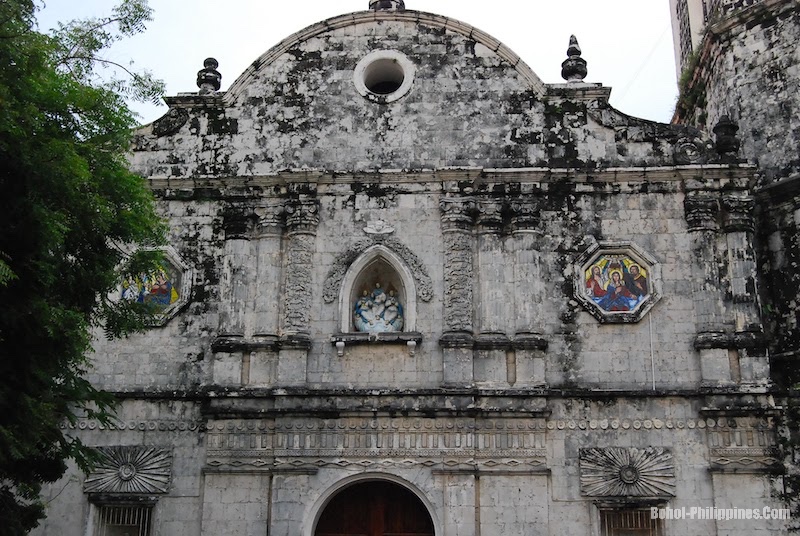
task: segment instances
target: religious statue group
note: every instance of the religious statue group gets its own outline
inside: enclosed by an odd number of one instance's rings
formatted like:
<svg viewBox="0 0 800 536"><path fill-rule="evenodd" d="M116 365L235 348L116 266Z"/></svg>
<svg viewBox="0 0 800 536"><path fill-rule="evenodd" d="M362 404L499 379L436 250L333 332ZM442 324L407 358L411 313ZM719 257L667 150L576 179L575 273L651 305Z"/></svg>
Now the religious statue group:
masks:
<svg viewBox="0 0 800 536"><path fill-rule="evenodd" d="M611 312L624 312L634 310L645 298L649 294L647 274L645 269L628 257L615 257L603 256L587 270L585 283L587 296L603 310Z"/></svg>
<svg viewBox="0 0 800 536"><path fill-rule="evenodd" d="M394 292L390 290L387 295L379 283L372 291L364 290L362 295L355 304L353 316L356 329L361 332L393 332L402 331L403 325L403 308Z"/></svg>

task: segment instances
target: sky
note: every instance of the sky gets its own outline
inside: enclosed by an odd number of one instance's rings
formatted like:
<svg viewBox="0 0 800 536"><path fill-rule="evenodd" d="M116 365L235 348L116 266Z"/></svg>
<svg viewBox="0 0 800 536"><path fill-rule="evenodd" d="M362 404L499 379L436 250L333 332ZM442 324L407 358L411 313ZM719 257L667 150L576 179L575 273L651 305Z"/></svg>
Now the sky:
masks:
<svg viewBox="0 0 800 536"><path fill-rule="evenodd" d="M587 82L598 82L612 88L611 104L625 114L668 123L678 98L668 0L406 0L406 8L439 14L468 23L498 39L520 56L545 83L563 83L560 73L571 33L576 35L588 64ZM369 8L369 0L188 0L149 0L154 13L145 32L118 44L106 54L106 58L126 65L132 61L135 69L146 69L166 82L166 95L197 91L196 75L206 57L216 57L223 77L221 90L225 91L252 62L273 46L295 32L324 19ZM37 0L45 5L38 15L39 29L46 32L60 21L109 14L116 2L112 0ZM149 123L167 112L167 106L137 104L132 105L143 123Z"/></svg>

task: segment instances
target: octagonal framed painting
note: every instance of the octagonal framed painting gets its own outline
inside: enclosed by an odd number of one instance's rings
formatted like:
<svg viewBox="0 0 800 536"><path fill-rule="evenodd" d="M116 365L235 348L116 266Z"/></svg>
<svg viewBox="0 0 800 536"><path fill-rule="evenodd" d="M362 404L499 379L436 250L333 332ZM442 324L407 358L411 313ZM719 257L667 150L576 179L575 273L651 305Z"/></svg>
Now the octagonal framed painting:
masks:
<svg viewBox="0 0 800 536"><path fill-rule="evenodd" d="M574 281L575 297L588 312L602 323L634 323L640 321L661 298L661 266L653 256L632 242L601 242L592 246L579 256L574 265Z"/></svg>
<svg viewBox="0 0 800 536"><path fill-rule="evenodd" d="M122 299L155 305L158 313L154 319L152 327L163 326L170 320L188 303L191 292L193 272L190 266L185 262L174 248L169 246L157 249L163 254L161 261L156 269L148 273L143 273L122 282L118 296Z"/></svg>

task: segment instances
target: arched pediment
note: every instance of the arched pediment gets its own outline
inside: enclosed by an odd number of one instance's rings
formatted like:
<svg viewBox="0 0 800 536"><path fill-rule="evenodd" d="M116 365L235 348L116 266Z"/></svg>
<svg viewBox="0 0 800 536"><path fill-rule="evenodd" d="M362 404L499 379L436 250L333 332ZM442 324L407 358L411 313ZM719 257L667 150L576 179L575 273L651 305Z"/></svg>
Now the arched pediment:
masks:
<svg viewBox="0 0 800 536"><path fill-rule="evenodd" d="M283 55L312 39L334 34L338 31L352 26L354 34L358 32L357 26L381 24L393 22L409 25L416 25L442 32L452 32L467 38L494 54L519 74L538 95L545 94L545 86L543 82L517 54L492 36L464 22L441 15L410 10L400 11L368 11L351 13L331 18L312 25L291 35L261 55L230 87L224 97L225 102L232 102L242 95L255 78Z"/></svg>

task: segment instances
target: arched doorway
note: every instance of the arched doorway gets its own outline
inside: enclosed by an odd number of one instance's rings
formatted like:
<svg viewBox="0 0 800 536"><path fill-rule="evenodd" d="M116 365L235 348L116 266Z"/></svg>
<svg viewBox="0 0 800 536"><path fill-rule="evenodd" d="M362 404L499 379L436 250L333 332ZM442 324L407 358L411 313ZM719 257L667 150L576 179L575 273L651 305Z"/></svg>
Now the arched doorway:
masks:
<svg viewBox="0 0 800 536"><path fill-rule="evenodd" d="M434 529L431 517L423 503L409 490L399 485L384 481L367 481L350 486L339 492L328 504L320 516L314 536L434 536Z"/></svg>

